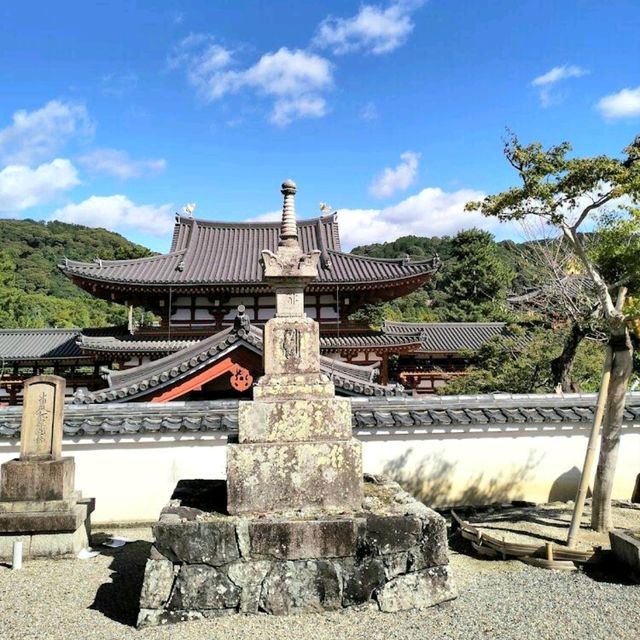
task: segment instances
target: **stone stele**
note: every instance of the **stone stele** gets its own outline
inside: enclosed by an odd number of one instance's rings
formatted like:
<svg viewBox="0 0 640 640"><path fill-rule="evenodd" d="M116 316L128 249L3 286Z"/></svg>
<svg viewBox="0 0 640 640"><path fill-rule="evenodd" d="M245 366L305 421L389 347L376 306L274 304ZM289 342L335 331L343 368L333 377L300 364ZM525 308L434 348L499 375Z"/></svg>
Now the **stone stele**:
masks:
<svg viewBox="0 0 640 640"><path fill-rule="evenodd" d="M18 539L23 541L23 552L26 557L73 555L88 545L90 530L90 515L94 507L93 499L82 499L81 494L74 490L74 458L61 456L65 389L64 378L43 375L25 381L19 458L5 463L0 467L0 558L11 558L13 541Z"/></svg>
<svg viewBox="0 0 640 640"><path fill-rule="evenodd" d="M397 484L371 477L363 484L361 443L352 437L350 398L337 398L331 380L320 372L319 326L304 314L304 288L318 276L319 251L304 253L299 246L294 204L295 184L287 180L282 186L284 204L278 251L262 251L265 278L276 294L276 314L264 327L264 376L254 385L254 399L239 404L237 439L228 438L226 481L181 481L154 530L156 542L146 568L138 622L140 626L242 612L284 614L330 610L354 606L374 606L389 612L430 606L455 597L448 570L445 520L404 492Z"/></svg>

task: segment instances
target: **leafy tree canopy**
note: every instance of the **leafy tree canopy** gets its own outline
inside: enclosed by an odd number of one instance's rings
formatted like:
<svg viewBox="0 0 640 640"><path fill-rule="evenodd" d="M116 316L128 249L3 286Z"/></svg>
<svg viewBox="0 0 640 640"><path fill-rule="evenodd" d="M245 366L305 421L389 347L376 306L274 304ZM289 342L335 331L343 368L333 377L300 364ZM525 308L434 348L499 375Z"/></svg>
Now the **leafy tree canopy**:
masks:
<svg viewBox="0 0 640 640"><path fill-rule="evenodd" d="M526 333L521 327L512 327L513 337L498 336L489 341L475 353L468 355L472 363L467 374L451 381L440 392L448 394L472 394L502 392L507 393L542 393L555 391L550 363L562 352L565 331L553 331L541 328ZM578 348L574 364L574 378L579 381L581 392L592 392L597 390L601 376L604 345L599 342L588 340L582 342Z"/></svg>

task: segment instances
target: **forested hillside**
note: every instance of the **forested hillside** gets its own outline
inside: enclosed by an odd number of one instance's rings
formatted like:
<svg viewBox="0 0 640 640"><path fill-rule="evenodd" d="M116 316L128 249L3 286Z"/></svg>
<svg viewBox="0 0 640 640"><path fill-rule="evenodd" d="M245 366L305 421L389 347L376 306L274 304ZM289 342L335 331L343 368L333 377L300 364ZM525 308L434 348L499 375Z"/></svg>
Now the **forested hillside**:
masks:
<svg viewBox="0 0 640 640"><path fill-rule="evenodd" d="M144 247L133 243L118 234L104 230L57 222L46 223L29 220L8 220L0 220L0 328L82 327L118 324L126 321L126 311L122 306L95 299L80 289L64 276L56 266L66 258L89 261L97 257L104 259L117 259L143 257L152 253Z"/></svg>
<svg viewBox="0 0 640 640"><path fill-rule="evenodd" d="M512 241L496 243L490 233L473 229L463 231L452 237L429 237L406 236L390 242L367 245L354 248L352 253L382 258L399 258L407 255L416 260L429 258L437 254L443 264L436 275L422 290L398 300L363 311L375 326L384 319L414 321L506 321L514 318L505 303L506 295L512 291L534 286L540 277L527 257L529 251L526 244L517 244Z"/></svg>

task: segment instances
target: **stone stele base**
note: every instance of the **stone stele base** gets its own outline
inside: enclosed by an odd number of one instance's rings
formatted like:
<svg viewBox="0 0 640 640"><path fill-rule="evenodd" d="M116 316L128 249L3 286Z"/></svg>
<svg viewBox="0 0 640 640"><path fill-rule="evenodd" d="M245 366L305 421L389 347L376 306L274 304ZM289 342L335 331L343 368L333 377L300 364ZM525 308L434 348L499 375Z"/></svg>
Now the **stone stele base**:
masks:
<svg viewBox="0 0 640 640"><path fill-rule="evenodd" d="M74 458L63 458L58 460L37 461L27 460L12 460L2 464L0 473L0 560L8 560L12 558L13 543L20 540L23 544L23 558L28 559L38 557L67 557L76 556L80 550L89 546L90 530L90 515L94 509L95 501L91 498L83 499L80 492L73 491L74 469Z"/></svg>
<svg viewBox="0 0 640 640"><path fill-rule="evenodd" d="M449 576L445 520L402 490L398 484L378 477L365 476L362 508L354 513L325 515L316 511L259 516L226 515L226 485L225 481L193 480L181 481L154 528L155 542L147 562L141 594L138 627L239 613L262 613L279 615L336 610L348 607L371 607L386 612L425 608L453 599L456 595Z"/></svg>

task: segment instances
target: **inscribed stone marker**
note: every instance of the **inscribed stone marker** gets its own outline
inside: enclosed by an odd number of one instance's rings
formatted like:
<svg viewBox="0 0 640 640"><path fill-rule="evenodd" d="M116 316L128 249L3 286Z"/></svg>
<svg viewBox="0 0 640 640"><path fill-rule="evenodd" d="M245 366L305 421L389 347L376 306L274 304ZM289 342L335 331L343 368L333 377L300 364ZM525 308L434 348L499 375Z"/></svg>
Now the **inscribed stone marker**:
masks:
<svg viewBox="0 0 640 640"><path fill-rule="evenodd" d="M62 435L63 429L63 414L65 391L65 379L58 376L44 375L28 379L24 385L20 456L20 460L57 460L61 458Z"/></svg>

